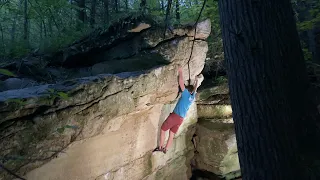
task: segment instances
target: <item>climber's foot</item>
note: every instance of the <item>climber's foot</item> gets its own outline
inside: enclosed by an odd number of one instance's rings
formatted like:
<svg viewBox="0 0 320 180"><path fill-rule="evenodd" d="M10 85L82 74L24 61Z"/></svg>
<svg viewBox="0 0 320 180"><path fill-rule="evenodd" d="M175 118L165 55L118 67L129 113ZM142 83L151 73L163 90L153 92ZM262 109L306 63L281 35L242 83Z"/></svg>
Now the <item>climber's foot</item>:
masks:
<svg viewBox="0 0 320 180"><path fill-rule="evenodd" d="M163 148L162 148L162 151L165 155L167 151L167 149Z"/></svg>
<svg viewBox="0 0 320 180"><path fill-rule="evenodd" d="M162 148L158 146L159 147L157 147L152 151L153 153L158 151L162 151Z"/></svg>

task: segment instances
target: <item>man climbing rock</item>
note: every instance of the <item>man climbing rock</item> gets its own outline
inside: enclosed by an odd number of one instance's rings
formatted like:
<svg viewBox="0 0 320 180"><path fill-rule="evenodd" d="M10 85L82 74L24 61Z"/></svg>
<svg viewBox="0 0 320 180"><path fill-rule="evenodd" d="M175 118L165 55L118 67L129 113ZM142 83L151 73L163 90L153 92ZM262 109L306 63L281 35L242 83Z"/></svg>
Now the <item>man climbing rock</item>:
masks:
<svg viewBox="0 0 320 180"><path fill-rule="evenodd" d="M202 73L201 75L196 77L194 85L189 85L185 87L182 72L182 68L180 67L178 68L179 80L179 85L182 91L181 96L178 101L173 111L167 118L163 123L161 127L160 138L160 142L159 147L155 148L153 152L157 151L161 151L165 154L171 145L174 137L174 136L177 132L185 117L191 105L195 98L197 89L200 85L203 78ZM169 138L165 147L163 146L164 144L165 132L170 129L169 134Z"/></svg>

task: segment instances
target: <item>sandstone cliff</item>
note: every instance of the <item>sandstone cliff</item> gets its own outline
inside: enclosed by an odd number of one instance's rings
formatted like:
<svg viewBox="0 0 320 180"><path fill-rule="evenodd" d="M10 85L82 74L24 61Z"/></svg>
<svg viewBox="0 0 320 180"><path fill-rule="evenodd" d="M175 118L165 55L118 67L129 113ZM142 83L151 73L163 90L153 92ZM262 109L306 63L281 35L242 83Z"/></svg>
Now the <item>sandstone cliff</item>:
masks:
<svg viewBox="0 0 320 180"><path fill-rule="evenodd" d="M190 161L193 157L194 147L191 141L194 133L197 120L197 109L195 103L191 108L182 126L176 135L173 146L166 154L158 153L152 155L151 151L155 148L161 124L174 106L178 90L177 74L176 69L178 64L183 65L185 81L188 79L188 61L191 49L194 29L189 27L176 29L171 34L168 30L165 38L161 38L162 29L154 23L139 18L134 20L127 19L121 24L112 27L107 31L100 31L58 52L47 57L40 57L46 60L46 64L41 68L33 64L38 57L34 57L22 67L33 67L39 71L44 70L40 76L33 77L25 71L24 76L37 81L38 85L21 89L17 88L4 89L0 94L0 160L2 165L16 174L31 180L72 180L130 179L134 180L143 179L186 179L191 176ZM210 34L210 20L198 23L195 45L190 63L190 75L192 79L202 71L208 47L205 40ZM137 26L137 21L151 25L147 29L137 32L131 30ZM6 171L0 170L0 178L5 180L14 178ZM16 66L10 64L9 69Z"/></svg>

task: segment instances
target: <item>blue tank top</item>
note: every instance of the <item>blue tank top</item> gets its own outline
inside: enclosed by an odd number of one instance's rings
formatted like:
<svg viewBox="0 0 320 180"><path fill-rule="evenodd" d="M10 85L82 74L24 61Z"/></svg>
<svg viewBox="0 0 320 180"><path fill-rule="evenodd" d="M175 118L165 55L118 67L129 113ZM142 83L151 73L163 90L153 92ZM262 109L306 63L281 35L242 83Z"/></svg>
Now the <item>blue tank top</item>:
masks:
<svg viewBox="0 0 320 180"><path fill-rule="evenodd" d="M196 92L195 91L192 95L186 88L182 93L180 98L177 103L173 111L176 114L182 117L183 118L185 118L188 110L189 110L190 106L195 98L195 96Z"/></svg>

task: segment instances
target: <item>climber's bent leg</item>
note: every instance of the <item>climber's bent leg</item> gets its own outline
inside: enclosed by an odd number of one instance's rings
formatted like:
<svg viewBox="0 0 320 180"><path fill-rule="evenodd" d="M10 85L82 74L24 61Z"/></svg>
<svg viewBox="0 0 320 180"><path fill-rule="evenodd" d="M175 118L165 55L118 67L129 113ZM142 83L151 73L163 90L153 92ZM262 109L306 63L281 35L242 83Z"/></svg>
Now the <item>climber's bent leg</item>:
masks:
<svg viewBox="0 0 320 180"><path fill-rule="evenodd" d="M177 132L179 128L183 121L183 120L184 119L179 116L175 114L174 113L175 124L174 126L170 128L169 138L167 142L166 146L163 150L164 153L168 152L167 151L170 147L173 141L174 136Z"/></svg>
<svg viewBox="0 0 320 180"><path fill-rule="evenodd" d="M174 135L175 133L170 130L169 136L166 146L163 151L164 151L165 154L166 152L170 147L173 141Z"/></svg>
<svg viewBox="0 0 320 180"><path fill-rule="evenodd" d="M163 123L161 127L160 136L160 143L158 147L161 150L164 146L164 144L165 132L170 129L173 125L174 119L173 120L171 113Z"/></svg>
<svg viewBox="0 0 320 180"><path fill-rule="evenodd" d="M160 142L159 146L153 151L158 151L162 149L166 152L167 148L171 146L170 145L172 142L174 135L177 131L183 120L181 117L174 113L171 113L163 123L161 127L160 138ZM163 148L164 144L165 132L170 129L169 139L168 140L166 148ZM170 139L171 137L171 141Z"/></svg>
<svg viewBox="0 0 320 180"><path fill-rule="evenodd" d="M164 141L165 135L165 131L161 129L160 136L160 142L159 147L160 149L163 148Z"/></svg>

